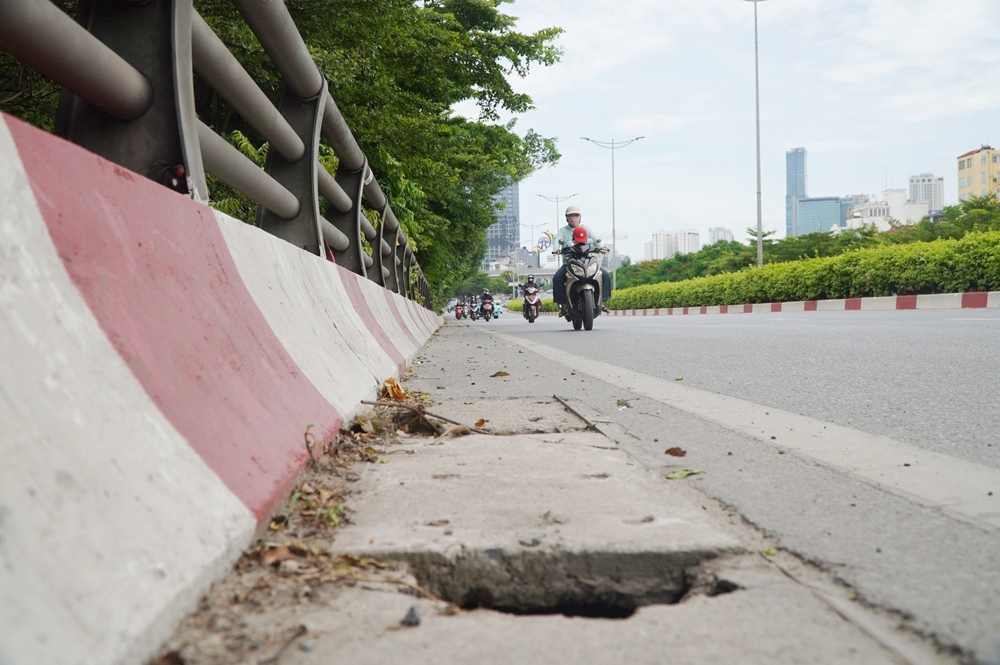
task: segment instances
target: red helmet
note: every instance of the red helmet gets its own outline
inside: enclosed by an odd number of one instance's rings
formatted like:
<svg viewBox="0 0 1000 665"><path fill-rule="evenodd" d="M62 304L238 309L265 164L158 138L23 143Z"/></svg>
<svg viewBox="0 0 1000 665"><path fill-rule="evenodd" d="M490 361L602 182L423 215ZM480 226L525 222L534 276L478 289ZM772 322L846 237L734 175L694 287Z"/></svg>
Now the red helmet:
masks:
<svg viewBox="0 0 1000 665"><path fill-rule="evenodd" d="M586 228L582 226L579 226L574 229L573 234L573 239L574 243L581 244L586 244L588 241L588 234Z"/></svg>

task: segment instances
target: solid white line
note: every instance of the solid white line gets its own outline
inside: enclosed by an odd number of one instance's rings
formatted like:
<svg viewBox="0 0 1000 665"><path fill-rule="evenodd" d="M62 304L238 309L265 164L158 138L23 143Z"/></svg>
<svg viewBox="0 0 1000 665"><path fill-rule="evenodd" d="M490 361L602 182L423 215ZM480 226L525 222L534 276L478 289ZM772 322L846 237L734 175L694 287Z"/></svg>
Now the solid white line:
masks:
<svg viewBox="0 0 1000 665"><path fill-rule="evenodd" d="M564 364L607 383L623 388L780 448L794 451L896 494L959 519L989 528L1000 528L1000 469L974 463L931 451L884 436L869 433L736 398L684 386L680 384L573 354L512 335L488 329L491 334L529 349L550 360Z"/></svg>

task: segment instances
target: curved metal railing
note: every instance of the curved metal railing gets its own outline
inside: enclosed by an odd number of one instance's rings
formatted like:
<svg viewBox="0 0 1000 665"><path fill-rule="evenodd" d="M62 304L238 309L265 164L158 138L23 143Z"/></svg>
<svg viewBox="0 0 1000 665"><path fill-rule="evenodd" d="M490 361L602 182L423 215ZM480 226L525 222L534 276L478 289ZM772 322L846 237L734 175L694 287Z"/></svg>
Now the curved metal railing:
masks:
<svg viewBox="0 0 1000 665"><path fill-rule="evenodd" d="M0 47L64 87L56 119L56 133L100 155L205 203L210 199L205 173L209 173L258 203L256 222L259 227L301 248L327 258L391 290L431 307L429 286L404 233L354 136L327 89L327 84L282 1L232 0L281 75L285 88L276 107L192 6L192 0L147 0L143 1L81 0L76 22L47 0L0 0ZM194 73L217 93L271 145L263 170L196 117L194 101ZM339 160L336 174L332 176L318 160L323 139ZM377 227L364 216L364 207L379 214ZM326 216L320 214L319 196L328 200Z"/></svg>

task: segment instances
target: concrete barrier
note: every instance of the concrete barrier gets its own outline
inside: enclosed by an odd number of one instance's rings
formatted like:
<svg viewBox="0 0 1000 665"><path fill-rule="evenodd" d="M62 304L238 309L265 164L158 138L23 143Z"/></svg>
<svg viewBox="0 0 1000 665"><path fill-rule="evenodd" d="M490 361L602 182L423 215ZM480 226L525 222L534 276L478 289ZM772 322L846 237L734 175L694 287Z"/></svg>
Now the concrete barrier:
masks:
<svg viewBox="0 0 1000 665"><path fill-rule="evenodd" d="M285 495L305 463L304 434L333 435L362 399L373 397L381 380L401 369L441 323L441 318L374 284L5 115L0 126L0 432L0 662L4 665L39 663L136 663L152 654L210 583L232 563Z"/></svg>

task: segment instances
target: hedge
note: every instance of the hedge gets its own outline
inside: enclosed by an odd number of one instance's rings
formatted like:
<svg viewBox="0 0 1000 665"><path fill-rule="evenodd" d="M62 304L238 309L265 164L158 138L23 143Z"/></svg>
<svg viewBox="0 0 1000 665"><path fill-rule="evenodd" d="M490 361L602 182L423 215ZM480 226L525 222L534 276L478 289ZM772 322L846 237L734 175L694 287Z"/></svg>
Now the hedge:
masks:
<svg viewBox="0 0 1000 665"><path fill-rule="evenodd" d="M987 291L1000 290L1000 232L969 233L964 238L881 246L856 250L832 257L769 264L740 271L676 282L666 282L623 289L615 292L607 305L613 309L702 306L831 299L876 296Z"/></svg>
<svg viewBox="0 0 1000 665"><path fill-rule="evenodd" d="M523 299L511 299L507 301L507 309L512 312L522 314ZM541 312L558 312L558 307L552 299L541 299Z"/></svg>

